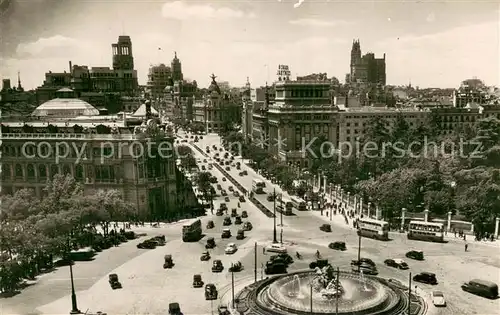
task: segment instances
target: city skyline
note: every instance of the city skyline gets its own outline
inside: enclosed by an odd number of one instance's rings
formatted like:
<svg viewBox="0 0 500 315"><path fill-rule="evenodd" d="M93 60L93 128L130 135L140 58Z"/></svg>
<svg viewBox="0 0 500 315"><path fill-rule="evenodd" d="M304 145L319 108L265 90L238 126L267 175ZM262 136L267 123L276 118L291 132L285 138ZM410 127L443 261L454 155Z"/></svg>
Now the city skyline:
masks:
<svg viewBox="0 0 500 315"><path fill-rule="evenodd" d="M145 85L149 64L164 63L168 65L176 50L186 77L198 81L201 87L209 86L211 73L235 86L243 86L248 76L253 86L263 85L267 81L273 81L279 64L289 64L292 77L317 72L326 72L342 81L349 70L350 51L353 39L360 39L362 53L373 52L378 58L386 53L387 71L387 84L396 85L409 84L422 87L457 87L462 80L474 77L484 80L487 85L499 85L499 16L498 3L447 2L419 2L391 3L384 1L355 1L348 3L333 1L304 1L299 6L296 1L219 1L210 3L198 1L153 1L148 3L112 1L98 3L86 1L56 2L38 0L34 2L13 2L0 25L2 30L0 69L1 76L16 81L19 70L24 88L35 88L43 83L44 73L68 71L68 61L90 67L111 66L111 44L120 35L129 35L132 39L135 64L139 74L139 83Z"/></svg>

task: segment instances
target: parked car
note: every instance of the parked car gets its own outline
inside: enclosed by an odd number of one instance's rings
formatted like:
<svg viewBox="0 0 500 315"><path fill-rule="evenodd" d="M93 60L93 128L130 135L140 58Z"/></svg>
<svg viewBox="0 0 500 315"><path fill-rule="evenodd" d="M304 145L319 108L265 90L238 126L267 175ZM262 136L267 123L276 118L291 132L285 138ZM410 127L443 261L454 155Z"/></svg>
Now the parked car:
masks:
<svg viewBox="0 0 500 315"><path fill-rule="evenodd" d="M287 265L283 263L278 262L274 262L268 261L267 263L266 261L265 274L267 275L280 274L287 273Z"/></svg>
<svg viewBox="0 0 500 315"><path fill-rule="evenodd" d="M384 262L384 264L390 267L392 267L404 270L410 269L407 263L404 260L400 259L386 259Z"/></svg>
<svg viewBox="0 0 500 315"><path fill-rule="evenodd" d="M331 226L330 224L324 224L320 226L320 230L324 232L330 232L332 231Z"/></svg>
<svg viewBox="0 0 500 315"><path fill-rule="evenodd" d="M371 265L375 267L377 265L371 259L367 258L360 258L360 260L352 260L351 262L351 266L356 266L363 263Z"/></svg>
<svg viewBox="0 0 500 315"><path fill-rule="evenodd" d="M211 229L214 228L214 222L211 220L210 219L207 223L206 227L207 229Z"/></svg>
<svg viewBox="0 0 500 315"><path fill-rule="evenodd" d="M266 247L266 251L269 252L283 253L287 253L287 248L279 244L271 244L267 246Z"/></svg>
<svg viewBox="0 0 500 315"><path fill-rule="evenodd" d="M243 218L247 218L248 216L248 214L246 210L243 210L241 216ZM243 197L242 195L240 198L240 200L242 196Z"/></svg>
<svg viewBox="0 0 500 315"><path fill-rule="evenodd" d="M227 197L227 191L223 190L221 191L221 195L225 197L226 195Z"/></svg>
<svg viewBox="0 0 500 315"><path fill-rule="evenodd" d="M207 249L211 249L215 247L216 246L215 241L213 237L209 237L206 242L205 248Z"/></svg>
<svg viewBox="0 0 500 315"><path fill-rule="evenodd" d="M437 307L445 307L446 305L446 301L444 295L441 291L432 291L431 294L432 303Z"/></svg>
<svg viewBox="0 0 500 315"><path fill-rule="evenodd" d="M231 233L230 229L223 229L221 236L221 238L230 238L232 236Z"/></svg>
<svg viewBox="0 0 500 315"><path fill-rule="evenodd" d="M337 250L344 251L346 250L346 246L345 242L337 241L332 243L331 243L327 246L331 249Z"/></svg>
<svg viewBox="0 0 500 315"><path fill-rule="evenodd" d="M269 193L266 198L268 200L266 201L273 202L275 200L275 196L274 193Z"/></svg>
<svg viewBox="0 0 500 315"><path fill-rule="evenodd" d="M238 249L236 245L237 244L231 243L230 243L226 246L225 250L225 254L234 254L237 250Z"/></svg>
<svg viewBox="0 0 500 315"><path fill-rule="evenodd" d="M366 263L362 262L361 264L357 265L351 265L352 268L350 269L354 272L361 272L364 274L373 275L377 275L378 273L376 266Z"/></svg>
<svg viewBox="0 0 500 315"><path fill-rule="evenodd" d="M236 216L235 219L234 225L235 224L237 225L242 224L242 220L240 216Z"/></svg>
<svg viewBox="0 0 500 315"><path fill-rule="evenodd" d="M216 215L217 216L223 216L224 214L224 210L220 208L218 210L217 208Z"/></svg>
<svg viewBox="0 0 500 315"><path fill-rule="evenodd" d="M317 260L310 263L309 266L310 269L315 269L317 267L322 268L328 265L329 265L329 261L326 259L317 259Z"/></svg>
<svg viewBox="0 0 500 315"><path fill-rule="evenodd" d="M417 251L413 250L408 252L407 252L405 256L408 258L421 261L424 260L424 255L423 251Z"/></svg>
<svg viewBox="0 0 500 315"><path fill-rule="evenodd" d="M233 196L235 197L239 197L240 196L238 191L233 191Z"/></svg>
<svg viewBox="0 0 500 315"><path fill-rule="evenodd" d="M213 284L207 284L205 287L205 299L208 300L217 300L218 296L218 292L215 285Z"/></svg>
<svg viewBox="0 0 500 315"><path fill-rule="evenodd" d="M247 221L242 224L242 229L245 231L251 231L253 228L252 224L250 223L252 222Z"/></svg>
<svg viewBox="0 0 500 315"><path fill-rule="evenodd" d="M168 313L170 315L182 315L182 314L179 303L174 302L169 304Z"/></svg>
<svg viewBox="0 0 500 315"><path fill-rule="evenodd" d="M492 299L498 298L498 285L492 282L478 279L473 279L468 282L461 285L462 290L473 294Z"/></svg>
<svg viewBox="0 0 500 315"><path fill-rule="evenodd" d="M173 267L174 265L173 258L172 260L172 255L165 255L164 257L164 261L163 268L165 269L169 269Z"/></svg>
<svg viewBox="0 0 500 315"><path fill-rule="evenodd" d="M226 216L223 221L223 226L228 226L232 224L231 217L227 216Z"/></svg>
<svg viewBox="0 0 500 315"><path fill-rule="evenodd" d="M242 195L240 196L239 197L239 202L246 202L246 200L244 196Z"/></svg>
<svg viewBox="0 0 500 315"><path fill-rule="evenodd" d="M223 177L222 180L223 182L227 181L226 177Z"/></svg>
<svg viewBox="0 0 500 315"><path fill-rule="evenodd" d="M122 287L121 283L119 282L118 275L116 274L111 274L109 275L109 279L108 281L110 285L113 290L117 289L121 289Z"/></svg>
<svg viewBox="0 0 500 315"><path fill-rule="evenodd" d="M245 237L244 231L245 230L242 229L238 230L236 238L238 240L243 240Z"/></svg>
<svg viewBox="0 0 500 315"><path fill-rule="evenodd" d="M243 266L241 262L239 261L233 264L231 264L231 267L227 270L230 272L239 272L243 270Z"/></svg>
<svg viewBox="0 0 500 315"><path fill-rule="evenodd" d="M281 253L277 255L273 255L270 257L270 261L280 260L281 261L288 265L292 264L294 261L292 257L287 253Z"/></svg>
<svg viewBox="0 0 500 315"><path fill-rule="evenodd" d="M227 196L224 198L225 202L230 202L230 198Z"/></svg>
<svg viewBox="0 0 500 315"><path fill-rule="evenodd" d="M203 261L207 261L211 259L210 253L207 251L205 251L205 253L204 251L200 257L200 260Z"/></svg>
<svg viewBox="0 0 500 315"><path fill-rule="evenodd" d="M233 192L234 190L233 186L229 186L228 189L230 192Z"/></svg>
<svg viewBox="0 0 500 315"><path fill-rule="evenodd" d="M231 217L236 217L238 215L237 210L237 208L232 208L231 211Z"/></svg>
<svg viewBox="0 0 500 315"><path fill-rule="evenodd" d="M224 267L221 260L214 260L212 266L212 272L222 272L224 268Z"/></svg>
<svg viewBox="0 0 500 315"><path fill-rule="evenodd" d="M426 284L437 285L438 283L436 276L434 273L426 272L421 272L413 277L413 281L422 283Z"/></svg>
<svg viewBox="0 0 500 315"><path fill-rule="evenodd" d="M193 277L193 286L194 288L198 288L203 287L204 283L202 280L202 276L199 274L195 274Z"/></svg>

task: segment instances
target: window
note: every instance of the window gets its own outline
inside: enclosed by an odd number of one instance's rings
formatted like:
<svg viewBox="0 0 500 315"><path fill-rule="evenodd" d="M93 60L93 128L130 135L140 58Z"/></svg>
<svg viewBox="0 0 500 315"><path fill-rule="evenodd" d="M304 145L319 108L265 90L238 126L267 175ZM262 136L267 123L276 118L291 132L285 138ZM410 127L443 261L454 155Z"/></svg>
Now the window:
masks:
<svg viewBox="0 0 500 315"><path fill-rule="evenodd" d="M34 179L35 177L35 169L33 164L28 164L27 167L27 178L30 179Z"/></svg>
<svg viewBox="0 0 500 315"><path fill-rule="evenodd" d="M47 177L47 171L46 166L42 164L38 166L38 174L39 178L44 179Z"/></svg>
<svg viewBox="0 0 500 315"><path fill-rule="evenodd" d="M75 178L78 179L83 179L83 166L79 164L77 166L76 164L75 171Z"/></svg>
<svg viewBox="0 0 500 315"><path fill-rule="evenodd" d="M69 165L65 164L63 167L63 173L64 175L71 174L71 169Z"/></svg>
<svg viewBox="0 0 500 315"><path fill-rule="evenodd" d="M2 166L2 179L10 179L11 177L11 173L10 166L7 164L3 163Z"/></svg>
<svg viewBox="0 0 500 315"><path fill-rule="evenodd" d="M59 173L59 169L58 165L51 165L50 170L50 175L51 179L57 174Z"/></svg>
<svg viewBox="0 0 500 315"><path fill-rule="evenodd" d="M18 178L22 178L23 176L23 170L21 165L20 164L16 164L15 167L15 177Z"/></svg>

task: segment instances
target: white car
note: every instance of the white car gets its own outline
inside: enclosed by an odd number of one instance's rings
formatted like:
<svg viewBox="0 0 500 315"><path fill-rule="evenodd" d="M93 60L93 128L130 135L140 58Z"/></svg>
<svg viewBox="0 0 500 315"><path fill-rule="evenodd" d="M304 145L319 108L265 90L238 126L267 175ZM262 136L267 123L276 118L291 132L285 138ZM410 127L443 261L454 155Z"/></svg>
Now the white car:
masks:
<svg viewBox="0 0 500 315"><path fill-rule="evenodd" d="M225 254L233 254L237 251L237 247L236 244L232 243L230 243L226 246L225 250Z"/></svg>
<svg viewBox="0 0 500 315"><path fill-rule="evenodd" d="M283 246L280 244L271 244L266 247L266 251L268 252L283 253L287 253L287 248Z"/></svg>
<svg viewBox="0 0 500 315"><path fill-rule="evenodd" d="M444 295L441 291L433 291L431 294L431 298L434 305L438 307L445 307L446 305L446 301Z"/></svg>

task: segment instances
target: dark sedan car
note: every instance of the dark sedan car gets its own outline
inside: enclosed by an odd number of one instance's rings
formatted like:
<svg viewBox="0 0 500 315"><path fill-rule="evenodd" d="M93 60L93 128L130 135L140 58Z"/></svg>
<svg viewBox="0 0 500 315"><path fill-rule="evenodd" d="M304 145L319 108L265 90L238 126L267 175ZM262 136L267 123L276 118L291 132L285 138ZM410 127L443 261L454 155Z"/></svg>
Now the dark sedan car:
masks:
<svg viewBox="0 0 500 315"><path fill-rule="evenodd" d="M437 285L438 283L436 276L434 273L426 272L421 272L413 277L413 281L418 282L424 283L426 284Z"/></svg>
<svg viewBox="0 0 500 315"><path fill-rule="evenodd" d="M409 269L409 267L407 263L401 259L386 259L384 262L384 264L390 267L392 267L404 270Z"/></svg>

